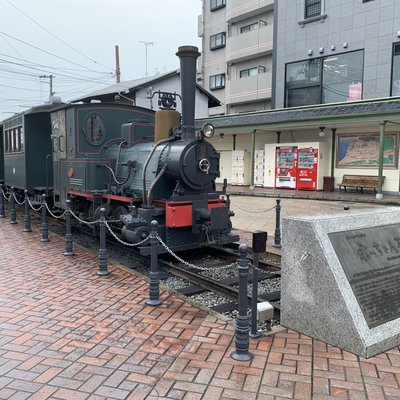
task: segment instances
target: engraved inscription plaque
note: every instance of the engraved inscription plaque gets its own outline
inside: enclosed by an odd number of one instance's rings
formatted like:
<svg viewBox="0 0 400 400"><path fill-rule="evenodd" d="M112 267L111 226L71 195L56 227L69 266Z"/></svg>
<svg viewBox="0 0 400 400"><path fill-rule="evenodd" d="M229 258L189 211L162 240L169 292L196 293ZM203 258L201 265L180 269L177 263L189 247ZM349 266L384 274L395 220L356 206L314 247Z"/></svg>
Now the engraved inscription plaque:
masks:
<svg viewBox="0 0 400 400"><path fill-rule="evenodd" d="M400 224L391 224L375 227L330 233L328 235L363 313L369 328L373 328L387 322L400 317Z"/></svg>

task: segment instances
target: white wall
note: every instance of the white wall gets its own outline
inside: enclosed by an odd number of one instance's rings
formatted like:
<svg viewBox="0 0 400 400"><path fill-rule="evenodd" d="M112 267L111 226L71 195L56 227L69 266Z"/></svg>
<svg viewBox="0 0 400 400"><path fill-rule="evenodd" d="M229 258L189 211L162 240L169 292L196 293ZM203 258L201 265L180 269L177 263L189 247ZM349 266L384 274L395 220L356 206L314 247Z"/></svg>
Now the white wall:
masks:
<svg viewBox="0 0 400 400"><path fill-rule="evenodd" d="M149 88L145 88L141 89L136 92L136 101L135 105L147 108L151 108L151 102L154 110L159 110L158 101L158 95L154 96L152 102L148 97L150 92L154 93L160 90L162 91L174 93L181 94L181 90L180 75L174 76L156 83L151 86L151 91ZM208 117L208 97L196 87L195 112L195 118L204 118ZM178 97L177 102L177 111L181 112L181 101Z"/></svg>

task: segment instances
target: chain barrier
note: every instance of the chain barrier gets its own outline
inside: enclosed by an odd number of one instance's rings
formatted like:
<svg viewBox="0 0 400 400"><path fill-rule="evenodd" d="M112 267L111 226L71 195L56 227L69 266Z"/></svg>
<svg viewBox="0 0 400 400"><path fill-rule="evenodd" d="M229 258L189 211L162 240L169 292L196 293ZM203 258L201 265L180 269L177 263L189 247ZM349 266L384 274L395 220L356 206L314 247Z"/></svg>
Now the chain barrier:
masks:
<svg viewBox="0 0 400 400"><path fill-rule="evenodd" d="M1 190L1 192L5 200L9 202L11 198L11 194L7 197L3 190Z"/></svg>
<svg viewBox="0 0 400 400"><path fill-rule="evenodd" d="M94 225L100 222L100 219L93 221L87 221L83 220L80 218L70 209L69 212L70 210L71 215L81 223L87 225Z"/></svg>
<svg viewBox="0 0 400 400"><path fill-rule="evenodd" d="M19 202L15 194L16 193L12 193L12 197L13 196L16 203L21 206L25 203L25 200L21 202Z"/></svg>
<svg viewBox="0 0 400 400"><path fill-rule="evenodd" d="M197 269L203 271L211 271L215 270L215 267L208 267L208 268L195 265L188 262L184 260L177 255L170 249L168 247L159 236L158 233L156 237L156 238L169 254L171 255L177 260L186 266L186 267L191 268ZM217 268L219 269L227 269L236 266L236 262L235 262L228 265L220 267Z"/></svg>
<svg viewBox="0 0 400 400"><path fill-rule="evenodd" d="M140 242L136 243L129 243L125 242L122 240L113 232L108 223L110 221L105 220L101 221L100 219L100 222L104 222L105 225L107 229L114 238L115 239L120 243L123 245L130 247L134 247L139 246L146 243L150 238L150 236L146 237L145 239Z"/></svg>
<svg viewBox="0 0 400 400"><path fill-rule="evenodd" d="M66 209L60 216L57 216L51 212L51 210L49 208L47 203L45 203L45 206L47 210L52 217L56 219L60 219L64 217L66 213Z"/></svg>
<svg viewBox="0 0 400 400"><path fill-rule="evenodd" d="M32 210L36 212L37 212L41 210L43 205L42 204L39 206L40 207L36 209L31 202L28 196L27 200L28 198L28 203Z"/></svg>
<svg viewBox="0 0 400 400"><path fill-rule="evenodd" d="M231 204L237 208L245 212L255 214L265 213L270 211L276 208L275 204L273 207L272 207L268 209L259 211L251 211L243 208L239 206L233 202L231 200L230 204Z"/></svg>

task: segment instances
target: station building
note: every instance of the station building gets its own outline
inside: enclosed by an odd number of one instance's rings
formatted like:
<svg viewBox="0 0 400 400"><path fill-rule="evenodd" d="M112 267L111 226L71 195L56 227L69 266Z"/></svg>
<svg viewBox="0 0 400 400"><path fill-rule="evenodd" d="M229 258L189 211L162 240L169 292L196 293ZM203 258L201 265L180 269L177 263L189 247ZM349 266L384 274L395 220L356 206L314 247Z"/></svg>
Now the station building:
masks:
<svg viewBox="0 0 400 400"><path fill-rule="evenodd" d="M400 37L400 3L389 0L279 0L273 6L273 46L270 105L272 109L247 113L239 111L196 121L200 125L205 122L212 122L218 130L213 142L221 154L221 178L227 178L230 183L254 186L285 187L294 189L331 190L341 182L343 175L371 175L379 177L378 193L398 193L400 185L398 139L400 116ZM207 35L208 24L204 23L203 38L216 33L211 29ZM226 0L226 12L229 3L239 11L241 6L233 1ZM207 70L206 57L202 59L203 71ZM253 48L256 44L248 40L245 45ZM260 5L263 1L250 1L249 4ZM203 15L207 18L209 0L205 0L207 12ZM229 15L235 15L235 9L231 9Z"/></svg>

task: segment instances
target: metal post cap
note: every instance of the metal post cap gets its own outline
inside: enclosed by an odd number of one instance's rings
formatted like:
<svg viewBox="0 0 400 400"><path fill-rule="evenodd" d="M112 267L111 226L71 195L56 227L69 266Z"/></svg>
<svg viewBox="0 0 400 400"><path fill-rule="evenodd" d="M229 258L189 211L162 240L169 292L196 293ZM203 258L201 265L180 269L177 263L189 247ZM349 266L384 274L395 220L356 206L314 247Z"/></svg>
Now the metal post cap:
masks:
<svg viewBox="0 0 400 400"><path fill-rule="evenodd" d="M246 255L248 251L248 248L246 244L241 244L239 247L238 252L239 250L240 255Z"/></svg>

